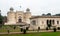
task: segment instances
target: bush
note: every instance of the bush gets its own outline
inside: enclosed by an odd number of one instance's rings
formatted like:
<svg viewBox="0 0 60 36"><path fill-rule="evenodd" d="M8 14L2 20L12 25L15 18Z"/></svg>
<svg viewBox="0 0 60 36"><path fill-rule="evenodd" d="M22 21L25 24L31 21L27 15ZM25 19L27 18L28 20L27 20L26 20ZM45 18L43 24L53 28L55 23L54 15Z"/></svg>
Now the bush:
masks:
<svg viewBox="0 0 60 36"><path fill-rule="evenodd" d="M26 30L30 29L28 28L30 27L26 27Z"/></svg>
<svg viewBox="0 0 60 36"><path fill-rule="evenodd" d="M54 32L56 32L56 28L53 28Z"/></svg>
<svg viewBox="0 0 60 36"><path fill-rule="evenodd" d="M4 25L0 25L0 29L2 26Z"/></svg>
<svg viewBox="0 0 60 36"><path fill-rule="evenodd" d="M9 32L11 31L7 30L8 33L11 33Z"/></svg>
<svg viewBox="0 0 60 36"><path fill-rule="evenodd" d="M21 28L21 33L23 30L23 28Z"/></svg>
<svg viewBox="0 0 60 36"><path fill-rule="evenodd" d="M14 26L14 29L16 29L16 26Z"/></svg>
<svg viewBox="0 0 60 36"><path fill-rule="evenodd" d="M48 27L46 27L46 30L48 30Z"/></svg>
<svg viewBox="0 0 60 36"><path fill-rule="evenodd" d="M60 27L56 28L59 30L60 30Z"/></svg>
<svg viewBox="0 0 60 36"><path fill-rule="evenodd" d="M38 32L40 29L40 27L38 27Z"/></svg>
<svg viewBox="0 0 60 36"><path fill-rule="evenodd" d="M24 29L23 32L23 34L26 34L26 29Z"/></svg>

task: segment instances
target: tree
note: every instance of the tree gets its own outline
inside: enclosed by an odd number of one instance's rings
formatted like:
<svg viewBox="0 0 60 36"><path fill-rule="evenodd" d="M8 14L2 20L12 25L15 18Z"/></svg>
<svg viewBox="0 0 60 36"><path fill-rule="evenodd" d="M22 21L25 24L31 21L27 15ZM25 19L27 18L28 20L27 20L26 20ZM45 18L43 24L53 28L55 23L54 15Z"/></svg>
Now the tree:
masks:
<svg viewBox="0 0 60 36"><path fill-rule="evenodd" d="M48 16L51 16L51 13L47 13Z"/></svg>
<svg viewBox="0 0 60 36"><path fill-rule="evenodd" d="M45 16L45 14L42 14L42 16Z"/></svg>
<svg viewBox="0 0 60 36"><path fill-rule="evenodd" d="M3 24L6 23L7 23L7 16L3 16Z"/></svg>
<svg viewBox="0 0 60 36"><path fill-rule="evenodd" d="M30 27L26 27L26 30L30 29L28 28Z"/></svg>
<svg viewBox="0 0 60 36"><path fill-rule="evenodd" d="M21 33L23 30L23 28L21 28Z"/></svg>
<svg viewBox="0 0 60 36"><path fill-rule="evenodd" d="M23 29L23 34L26 34L26 29Z"/></svg>
<svg viewBox="0 0 60 36"><path fill-rule="evenodd" d="M7 32L10 33L9 29L8 28Z"/></svg>
<svg viewBox="0 0 60 36"><path fill-rule="evenodd" d="M3 16L1 14L1 9L0 12L0 25L4 24L3 23Z"/></svg>
<svg viewBox="0 0 60 36"><path fill-rule="evenodd" d="M46 27L46 30L48 30L48 27Z"/></svg>
<svg viewBox="0 0 60 36"><path fill-rule="evenodd" d="M60 27L56 28L59 30L60 30Z"/></svg>
<svg viewBox="0 0 60 36"><path fill-rule="evenodd" d="M2 21L2 16L0 16L0 24L2 24L3 20Z"/></svg>
<svg viewBox="0 0 60 36"><path fill-rule="evenodd" d="M56 14L55 16L60 16L60 14Z"/></svg>
<svg viewBox="0 0 60 36"><path fill-rule="evenodd" d="M54 32L56 32L56 27L53 28Z"/></svg>
<svg viewBox="0 0 60 36"><path fill-rule="evenodd" d="M16 29L16 26L14 26L14 29Z"/></svg>

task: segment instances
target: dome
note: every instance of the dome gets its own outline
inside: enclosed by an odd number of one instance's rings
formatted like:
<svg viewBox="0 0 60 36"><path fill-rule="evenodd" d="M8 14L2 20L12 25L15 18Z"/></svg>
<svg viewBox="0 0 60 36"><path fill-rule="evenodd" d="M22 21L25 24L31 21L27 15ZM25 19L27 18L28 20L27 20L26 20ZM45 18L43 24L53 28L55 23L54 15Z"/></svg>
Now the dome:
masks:
<svg viewBox="0 0 60 36"><path fill-rule="evenodd" d="M29 7L28 9L27 7L26 11L30 11Z"/></svg>
<svg viewBox="0 0 60 36"><path fill-rule="evenodd" d="M15 10L11 7L10 10L11 11Z"/></svg>

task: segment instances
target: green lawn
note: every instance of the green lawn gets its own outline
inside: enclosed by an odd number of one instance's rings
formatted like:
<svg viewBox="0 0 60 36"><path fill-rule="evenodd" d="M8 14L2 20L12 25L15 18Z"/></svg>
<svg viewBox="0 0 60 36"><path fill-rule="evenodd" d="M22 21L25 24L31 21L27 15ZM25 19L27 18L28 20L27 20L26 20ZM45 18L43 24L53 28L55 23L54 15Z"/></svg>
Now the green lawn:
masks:
<svg viewBox="0 0 60 36"><path fill-rule="evenodd" d="M60 36L60 32L35 32L37 33L33 33L21 34L0 34L0 36ZM20 27L19 29L16 25L16 29L13 29L14 26L2 26L0 29L0 33L3 32L7 32L7 29L11 30L9 31L12 32L20 32Z"/></svg>
<svg viewBox="0 0 60 36"><path fill-rule="evenodd" d="M13 29L14 26L4 26L0 27L0 32L7 32L8 28L10 32L20 32L20 27L19 29L16 25L16 29Z"/></svg>
<svg viewBox="0 0 60 36"><path fill-rule="evenodd" d="M38 33L33 33L21 34L6 34L2 35L2 33L0 36L60 36L60 32L38 32L40 33L36 32Z"/></svg>

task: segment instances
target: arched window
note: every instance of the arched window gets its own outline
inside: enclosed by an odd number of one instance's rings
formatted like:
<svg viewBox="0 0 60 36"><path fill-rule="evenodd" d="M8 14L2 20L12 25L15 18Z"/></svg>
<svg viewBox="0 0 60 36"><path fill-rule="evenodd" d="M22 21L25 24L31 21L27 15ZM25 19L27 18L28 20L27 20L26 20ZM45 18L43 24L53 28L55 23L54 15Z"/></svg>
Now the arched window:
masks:
<svg viewBox="0 0 60 36"><path fill-rule="evenodd" d="M57 21L57 24L59 24L59 21Z"/></svg>
<svg viewBox="0 0 60 36"><path fill-rule="evenodd" d="M22 22L21 16L18 17L18 22Z"/></svg>
<svg viewBox="0 0 60 36"><path fill-rule="evenodd" d="M34 19L32 22L33 25L36 25L36 21Z"/></svg>
<svg viewBox="0 0 60 36"><path fill-rule="evenodd" d="M18 22L22 22L22 19L18 19Z"/></svg>
<svg viewBox="0 0 60 36"><path fill-rule="evenodd" d="M51 23L52 19L51 21L50 19L50 25Z"/></svg>
<svg viewBox="0 0 60 36"><path fill-rule="evenodd" d="M46 24L47 22L47 26L49 24L49 20L47 20Z"/></svg>
<svg viewBox="0 0 60 36"><path fill-rule="evenodd" d="M51 25L51 20L47 20L46 24L47 22L47 25Z"/></svg>
<svg viewBox="0 0 60 36"><path fill-rule="evenodd" d="M54 19L53 21L52 19L53 25L55 23Z"/></svg>
<svg viewBox="0 0 60 36"><path fill-rule="evenodd" d="M47 20L47 28L48 26L50 30L51 24L51 20Z"/></svg>

